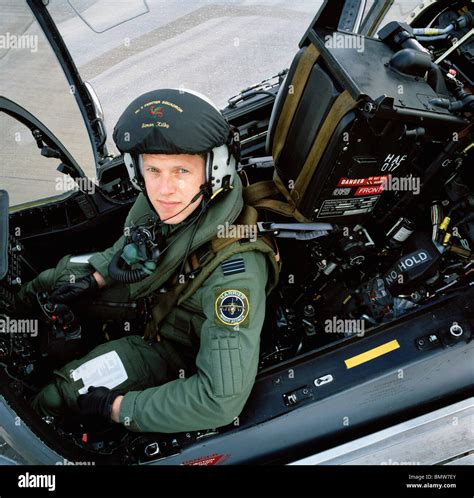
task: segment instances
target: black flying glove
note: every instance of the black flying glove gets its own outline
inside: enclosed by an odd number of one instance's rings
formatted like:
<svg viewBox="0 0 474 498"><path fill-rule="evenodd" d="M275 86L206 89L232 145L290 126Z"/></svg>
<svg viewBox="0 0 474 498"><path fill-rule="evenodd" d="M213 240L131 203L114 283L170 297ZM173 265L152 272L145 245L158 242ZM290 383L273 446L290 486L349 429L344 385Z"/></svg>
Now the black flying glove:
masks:
<svg viewBox="0 0 474 498"><path fill-rule="evenodd" d="M70 303L80 299L93 297L97 292L99 288L97 281L92 274L80 278L74 283L63 285L54 290L50 296L52 302L64 304Z"/></svg>
<svg viewBox="0 0 474 498"><path fill-rule="evenodd" d="M80 395L77 400L80 411L80 416L87 419L98 418L111 423L111 416L113 401L119 396L123 394L122 392L111 390L105 387L96 387L90 386L87 394Z"/></svg>

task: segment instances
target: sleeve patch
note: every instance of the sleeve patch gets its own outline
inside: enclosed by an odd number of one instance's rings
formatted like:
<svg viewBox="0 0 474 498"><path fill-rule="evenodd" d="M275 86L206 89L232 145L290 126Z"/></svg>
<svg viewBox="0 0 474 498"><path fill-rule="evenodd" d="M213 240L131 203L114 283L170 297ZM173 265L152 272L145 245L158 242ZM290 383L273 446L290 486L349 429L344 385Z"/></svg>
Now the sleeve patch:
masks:
<svg viewBox="0 0 474 498"><path fill-rule="evenodd" d="M215 304L215 313L216 321L219 325L236 326L244 326L246 325L250 309L249 298L248 299L249 293L248 289L243 289L239 290L233 289L228 289L223 291L220 289L216 291Z"/></svg>
<svg viewBox="0 0 474 498"><path fill-rule="evenodd" d="M225 277L226 276L231 275L243 272L245 272L245 263L243 259L244 258L235 258L237 259L228 260L221 263L221 267Z"/></svg>

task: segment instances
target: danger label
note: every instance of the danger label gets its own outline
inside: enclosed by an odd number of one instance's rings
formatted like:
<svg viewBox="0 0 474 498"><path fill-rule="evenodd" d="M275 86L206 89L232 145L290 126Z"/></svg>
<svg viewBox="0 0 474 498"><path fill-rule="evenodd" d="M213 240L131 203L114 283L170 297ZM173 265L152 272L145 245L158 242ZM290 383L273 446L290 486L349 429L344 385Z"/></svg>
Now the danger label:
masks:
<svg viewBox="0 0 474 498"><path fill-rule="evenodd" d="M317 216L319 218L345 216L349 216L371 212L381 195L377 195L375 196L359 197L343 199L328 199L323 202Z"/></svg>
<svg viewBox="0 0 474 498"><path fill-rule="evenodd" d="M339 187L344 186L362 186L379 185L383 184L383 182L387 180L387 175L381 176L372 176L364 178L349 178L341 177L338 184Z"/></svg>

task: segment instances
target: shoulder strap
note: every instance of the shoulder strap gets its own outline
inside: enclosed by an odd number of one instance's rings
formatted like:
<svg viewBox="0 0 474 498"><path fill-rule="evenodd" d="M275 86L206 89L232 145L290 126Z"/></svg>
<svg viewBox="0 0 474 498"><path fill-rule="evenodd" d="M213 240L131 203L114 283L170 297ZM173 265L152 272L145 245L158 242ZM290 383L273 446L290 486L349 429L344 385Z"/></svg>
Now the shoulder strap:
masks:
<svg viewBox="0 0 474 498"><path fill-rule="evenodd" d="M190 281L189 284L180 294L177 301L180 304L190 297L203 283L220 264L236 254L244 252L255 251L263 252L266 256L270 264L270 272L266 288L267 295L275 288L278 282L280 267L280 261L278 253L275 250L270 240L265 238L260 238L254 242L248 242L242 243L238 240L229 245L224 249L218 250L202 269L195 278Z"/></svg>
<svg viewBox="0 0 474 498"><path fill-rule="evenodd" d="M190 260L194 272L198 271L195 277L183 283L177 282L168 292L157 295L158 300L152 311L152 318L148 323L145 330L145 339L152 339L158 335L158 327L175 306L184 302L196 291L220 264L235 254L251 251L259 251L266 254L270 269L266 290L267 296L275 288L278 282L280 269L280 260L278 250L272 239L266 236L260 238L253 242L249 241L242 243L240 239L224 239L226 243L214 242L223 240L214 238L200 255L198 251L192 255ZM251 210L243 214L242 219L246 216L255 216Z"/></svg>
<svg viewBox="0 0 474 498"><path fill-rule="evenodd" d="M289 218L293 218L301 222L308 222L310 221L299 212L293 200L287 192L276 172L273 179L274 180L260 181L243 188L243 195L245 204L256 209L262 209L277 213ZM287 202L273 198L282 195L285 197Z"/></svg>
<svg viewBox="0 0 474 498"><path fill-rule="evenodd" d="M245 233L246 230L239 230L239 225L243 228L252 225L256 225L258 217L258 214L256 209L246 204L245 204L241 212L236 220L233 225L235 226L237 233ZM216 237L211 242L212 250L215 254L237 241L243 237Z"/></svg>
<svg viewBox="0 0 474 498"><path fill-rule="evenodd" d="M243 194L244 204L254 206L256 202L260 201L262 199L266 198L271 197L279 193L279 191L273 180L269 180L265 181L260 181L250 185L243 188Z"/></svg>
<svg viewBox="0 0 474 498"><path fill-rule="evenodd" d="M151 312L151 318L146 325L144 334L144 338L148 340L157 337L159 325L171 311L177 302L180 295L190 283L189 281L182 284L178 283L167 292L158 294L158 299Z"/></svg>

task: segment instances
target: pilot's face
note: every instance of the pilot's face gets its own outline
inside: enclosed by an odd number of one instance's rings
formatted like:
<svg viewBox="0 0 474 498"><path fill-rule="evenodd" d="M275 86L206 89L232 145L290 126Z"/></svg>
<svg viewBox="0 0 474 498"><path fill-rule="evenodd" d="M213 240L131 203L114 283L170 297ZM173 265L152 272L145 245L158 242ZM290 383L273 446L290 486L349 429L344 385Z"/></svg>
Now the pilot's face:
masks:
<svg viewBox="0 0 474 498"><path fill-rule="evenodd" d="M176 224L186 219L198 206L202 198L202 195L188 206L191 201L205 181L205 160L201 155L180 154L176 155L160 154L143 154L144 168L144 178L147 192L150 200L161 220L168 224Z"/></svg>

